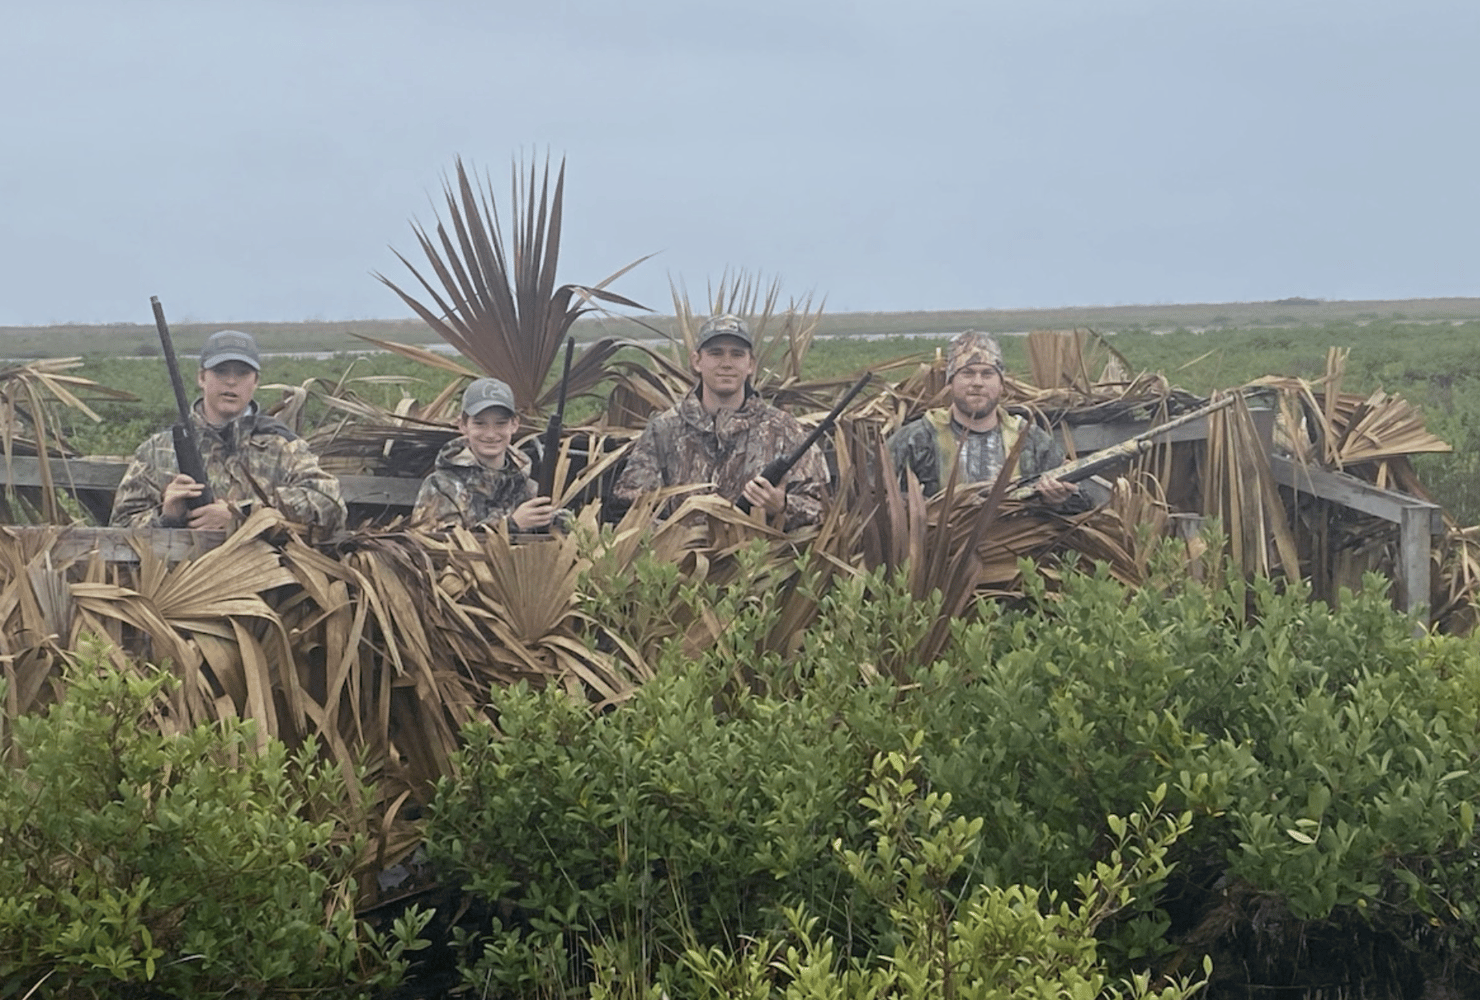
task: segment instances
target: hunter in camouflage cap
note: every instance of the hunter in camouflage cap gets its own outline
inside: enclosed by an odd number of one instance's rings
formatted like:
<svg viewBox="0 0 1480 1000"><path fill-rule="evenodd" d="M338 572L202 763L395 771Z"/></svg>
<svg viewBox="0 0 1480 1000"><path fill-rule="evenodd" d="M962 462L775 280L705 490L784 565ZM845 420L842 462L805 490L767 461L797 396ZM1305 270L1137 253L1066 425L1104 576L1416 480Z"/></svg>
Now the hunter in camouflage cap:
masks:
<svg viewBox="0 0 1480 1000"><path fill-rule="evenodd" d="M210 335L203 346L200 357L200 368L211 369L227 361L241 361L257 371L261 370L260 356L256 342L250 334L235 330L221 330Z"/></svg>
<svg viewBox="0 0 1480 1000"><path fill-rule="evenodd" d="M968 329L952 340L948 350L946 376L948 382L963 368L973 365L992 365L1001 373L1004 369L1003 355L997 340L990 334Z"/></svg>
<svg viewBox="0 0 1480 1000"><path fill-rule="evenodd" d="M753 341L748 326L744 320L733 314L722 314L708 319L699 329L696 347L701 350L709 341L721 336L730 336L744 342L747 347L753 347Z"/></svg>

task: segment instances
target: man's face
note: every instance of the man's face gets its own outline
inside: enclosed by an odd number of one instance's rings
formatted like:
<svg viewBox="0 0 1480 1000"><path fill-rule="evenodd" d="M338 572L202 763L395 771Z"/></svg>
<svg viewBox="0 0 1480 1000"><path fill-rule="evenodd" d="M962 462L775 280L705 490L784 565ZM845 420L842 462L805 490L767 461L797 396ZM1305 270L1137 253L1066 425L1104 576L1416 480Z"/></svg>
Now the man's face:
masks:
<svg viewBox="0 0 1480 1000"><path fill-rule="evenodd" d="M245 362L231 360L222 362L211 368L198 370L198 385L203 395L202 403L204 415L208 423L217 426L226 424L246 411L252 400L259 381L259 372Z"/></svg>
<svg viewBox="0 0 1480 1000"><path fill-rule="evenodd" d="M988 364L974 364L963 367L955 373L950 382L950 392L953 406L963 415L972 419L981 419L997 408L1003 389L1002 374L996 366Z"/></svg>
<svg viewBox="0 0 1480 1000"><path fill-rule="evenodd" d="M466 437L469 449L480 464L492 468L501 467L512 439L520 427L517 416L501 406L490 406L472 416L462 414L459 418L459 428Z"/></svg>
<svg viewBox="0 0 1480 1000"><path fill-rule="evenodd" d="M756 364L753 352L743 340L729 336L719 336L709 341L691 356L691 365L699 377L707 397L727 398L743 393L746 380L754 373Z"/></svg>

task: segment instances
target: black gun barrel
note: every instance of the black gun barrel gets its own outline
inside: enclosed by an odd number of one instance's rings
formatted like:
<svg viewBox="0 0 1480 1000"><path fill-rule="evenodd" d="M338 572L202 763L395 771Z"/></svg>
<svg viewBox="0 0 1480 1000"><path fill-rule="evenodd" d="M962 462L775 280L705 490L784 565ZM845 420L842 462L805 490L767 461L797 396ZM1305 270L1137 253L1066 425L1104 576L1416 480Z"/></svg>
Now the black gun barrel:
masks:
<svg viewBox="0 0 1480 1000"><path fill-rule="evenodd" d="M151 303L177 407L179 420L171 430L179 469L204 487L201 493L186 502L191 509L214 502L214 497L205 471L204 462L192 429L190 409L172 340L160 301L157 296L151 296Z"/></svg>
<svg viewBox="0 0 1480 1000"><path fill-rule="evenodd" d="M537 495L554 498L556 467L563 427L563 415L566 403L574 345L573 338L567 337L562 374L558 389L556 408L549 419L542 441Z"/></svg>
<svg viewBox="0 0 1480 1000"><path fill-rule="evenodd" d="M775 458L762 469L759 475L774 485L778 485L788 472L833 425L846 407L868 383L872 377L872 372L865 372L799 445L789 453ZM741 496L735 502L735 506L746 514L753 508L747 497Z"/></svg>

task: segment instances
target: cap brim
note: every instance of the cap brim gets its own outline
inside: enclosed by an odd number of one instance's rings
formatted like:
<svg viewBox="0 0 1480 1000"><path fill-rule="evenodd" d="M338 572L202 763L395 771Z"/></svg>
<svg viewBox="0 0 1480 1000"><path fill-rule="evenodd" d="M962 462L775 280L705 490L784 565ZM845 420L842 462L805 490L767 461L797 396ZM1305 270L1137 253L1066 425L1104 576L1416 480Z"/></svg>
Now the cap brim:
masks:
<svg viewBox="0 0 1480 1000"><path fill-rule="evenodd" d="M753 350L753 343L749 337L730 331L714 332L698 342L697 348L701 349L716 340L727 338L736 341Z"/></svg>
<svg viewBox="0 0 1480 1000"><path fill-rule="evenodd" d="M247 364L255 370L260 372L261 368L259 361L246 354L228 351L211 357L203 366L208 369L214 368L227 361L239 361Z"/></svg>
<svg viewBox="0 0 1480 1000"><path fill-rule="evenodd" d="M482 413L491 408L499 408L504 410L511 416L515 415L515 410L510 406L500 402L488 400L475 403L471 409L464 409L464 415L471 417Z"/></svg>

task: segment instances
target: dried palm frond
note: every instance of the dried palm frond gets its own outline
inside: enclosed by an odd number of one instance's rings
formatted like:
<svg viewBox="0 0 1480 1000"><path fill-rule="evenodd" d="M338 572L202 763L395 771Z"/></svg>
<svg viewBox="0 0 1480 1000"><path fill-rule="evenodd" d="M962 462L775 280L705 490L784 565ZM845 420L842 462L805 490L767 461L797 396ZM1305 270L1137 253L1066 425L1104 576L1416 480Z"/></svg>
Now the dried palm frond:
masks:
<svg viewBox="0 0 1480 1000"><path fill-rule="evenodd" d="M708 289L704 311L694 309L686 288L680 283L671 287L679 338L674 343L674 363L687 371L690 356L697 348L697 333L704 320L710 316L730 314L744 318L750 327L757 366L754 382L759 392L800 380L802 366L816 332L822 311L822 302L814 308L810 294L800 299L791 299L785 308L778 310L780 299L780 280L774 277L768 284L759 276L742 271L726 272Z"/></svg>
<svg viewBox="0 0 1480 1000"><path fill-rule="evenodd" d="M1299 578L1300 565L1293 536L1265 452L1243 394L1238 394L1232 406L1222 408L1210 414L1202 482L1203 514L1220 519L1228 539L1232 564L1242 572L1270 575L1273 569L1269 550L1271 542L1278 555L1278 565L1287 577Z"/></svg>
<svg viewBox="0 0 1480 1000"><path fill-rule="evenodd" d="M1077 328L1071 331L1032 330L1028 335L1027 346L1034 383L1043 390L1068 389L1087 396L1107 382L1124 382L1130 377L1131 365L1102 335L1088 328Z"/></svg>
<svg viewBox="0 0 1480 1000"><path fill-rule="evenodd" d="M12 518L23 510L33 511L46 523L65 524L71 520L58 502L58 489L67 485L53 482L49 462L40 462L40 487L20 492L14 485L13 456L72 457L77 454L66 439L56 408L60 405L79 411L95 422L102 420L81 397L91 395L116 400L136 400L134 395L100 385L92 380L65 373L82 365L80 357L34 360L23 364L0 366L0 449L5 461L6 485L0 508L8 508Z"/></svg>
<svg viewBox="0 0 1480 1000"><path fill-rule="evenodd" d="M551 368L576 319L602 302L638 309L645 307L607 290L605 286L642 261L634 261L595 285L556 285L563 208L564 164L562 160L552 194L547 161L542 178L531 165L526 181L516 167L512 172L513 238L506 244L489 180L477 185L458 157L455 182L444 182L444 198L452 232L438 220L435 240L417 223L412 225L436 281L429 280L403 255L396 253L431 299L427 306L384 275L376 276L450 345L481 370L510 384L520 411L533 413L540 405ZM587 350L613 352L609 341Z"/></svg>
<svg viewBox="0 0 1480 1000"><path fill-rule="evenodd" d="M1421 453L1451 452L1451 446L1427 430L1420 412L1403 398L1378 390L1365 397L1341 392L1348 350L1332 347L1328 352L1326 374L1317 384L1290 377L1267 377L1250 384L1272 387L1280 393L1280 419L1277 426L1278 444L1298 460L1340 470L1370 466L1370 481L1387 487L1388 462Z"/></svg>

